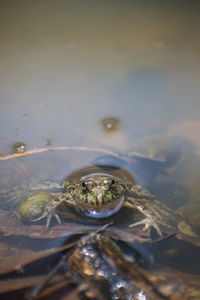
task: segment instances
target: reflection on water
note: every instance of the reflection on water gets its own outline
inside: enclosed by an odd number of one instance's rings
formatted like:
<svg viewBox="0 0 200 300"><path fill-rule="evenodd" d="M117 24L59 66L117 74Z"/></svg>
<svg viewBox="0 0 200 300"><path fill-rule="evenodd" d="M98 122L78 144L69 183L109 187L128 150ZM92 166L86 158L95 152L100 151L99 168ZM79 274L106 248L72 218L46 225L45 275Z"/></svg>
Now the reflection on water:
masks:
<svg viewBox="0 0 200 300"><path fill-rule="evenodd" d="M133 180L145 186L163 202L175 210L179 209L189 223L199 228L199 216L196 212L199 208L200 190L199 186L200 170L199 114L200 106L199 96L200 92L199 80L200 76L199 59L200 48L199 35L199 2L195 1L189 5L187 1L91 1L30 1L20 0L11 4L7 1L1 5L0 18L0 157L14 152L24 154L28 150L36 148L64 146L83 146L89 148L108 149L109 153L90 151L56 151L25 155L16 159L0 160L0 191L9 190L22 184L27 185L48 181L60 184L67 175L86 166L98 165L100 169L106 165L113 166L112 172L117 172L123 169L131 174ZM10 218L10 206L0 216L10 223L10 233L3 227L3 233L12 234L13 240L0 245L2 255L6 257L12 246L18 259L21 239L14 236L27 233L30 239L36 238L27 226L15 227L16 213ZM163 255L173 262L173 257L181 257L180 261L187 260L181 250L174 250L174 244L169 242L168 253ZM29 248L27 241L24 253L29 257L34 241ZM68 223L68 231L72 234L77 233L79 228L74 228ZM190 246L184 244L184 251L191 250ZM55 240L52 245L60 245L61 241ZM190 272L197 272L193 263ZM5 201L1 195L1 204ZM50 238L43 233L43 238ZM199 251L196 247L194 253ZM41 241L36 242L41 246Z"/></svg>

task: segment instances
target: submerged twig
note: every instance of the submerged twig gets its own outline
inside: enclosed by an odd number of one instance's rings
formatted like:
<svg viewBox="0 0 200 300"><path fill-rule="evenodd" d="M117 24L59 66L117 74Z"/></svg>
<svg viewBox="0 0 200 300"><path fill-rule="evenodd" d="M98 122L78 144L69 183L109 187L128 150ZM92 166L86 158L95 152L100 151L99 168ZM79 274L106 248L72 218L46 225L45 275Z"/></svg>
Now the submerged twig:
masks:
<svg viewBox="0 0 200 300"><path fill-rule="evenodd" d="M29 155L46 152L51 151L71 151L69 150L78 151L86 151L102 153L114 156L118 158L122 156L121 155L117 153L110 150L97 148L92 148L84 146L57 146L59 147L54 147L38 148L30 150L28 150L22 153L16 153L8 155L1 156L0 159L1 160L7 160L16 158Z"/></svg>

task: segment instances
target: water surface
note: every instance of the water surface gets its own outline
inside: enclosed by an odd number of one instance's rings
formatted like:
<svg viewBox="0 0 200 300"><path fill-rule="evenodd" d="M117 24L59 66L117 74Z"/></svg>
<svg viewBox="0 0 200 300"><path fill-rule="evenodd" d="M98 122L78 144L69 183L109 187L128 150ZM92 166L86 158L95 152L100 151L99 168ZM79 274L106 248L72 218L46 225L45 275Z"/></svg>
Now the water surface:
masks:
<svg viewBox="0 0 200 300"><path fill-rule="evenodd" d="M0 152L4 155L11 153L16 142L24 142L27 150L49 146L69 146L73 145L111 149L116 152L128 153L137 142L144 138L159 135L163 137L176 136L180 141L182 156L176 164L167 170L168 175L160 173L154 181L154 187L147 181L147 185L174 209L192 201L199 201L200 193L199 185L200 173L200 142L199 135L200 127L199 110L200 78L199 1L175 1L88 1L59 1L46 0L42 1L20 0L15 2L1 1L0 19ZM30 182L36 180L55 180L59 182L72 171L91 164L96 157L93 153L46 153L34 158L30 156L7 162L0 161L1 188L16 185L21 181ZM119 120L117 130L106 131L102 124L102 119L112 117ZM198 272L194 261L191 265L190 272ZM145 178L140 178L141 182L146 182ZM176 199L176 205L172 205ZM195 248L194 253L198 252Z"/></svg>

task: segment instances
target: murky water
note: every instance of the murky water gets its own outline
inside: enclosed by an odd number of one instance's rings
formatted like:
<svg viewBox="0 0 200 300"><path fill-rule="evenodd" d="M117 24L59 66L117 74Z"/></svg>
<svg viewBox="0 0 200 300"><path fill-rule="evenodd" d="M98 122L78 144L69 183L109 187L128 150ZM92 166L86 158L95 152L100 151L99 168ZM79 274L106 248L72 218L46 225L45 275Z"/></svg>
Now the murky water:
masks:
<svg viewBox="0 0 200 300"><path fill-rule="evenodd" d="M103 118L110 115L117 117L121 120L121 131L130 137L126 143L131 143L135 139L151 134L166 134L179 124L199 120L199 51L200 53L198 6L193 4L189 8L186 1L166 2L152 1L126 1L122 2L82 1L75 2L71 1L45 1L41 2L19 1L11 6L8 2L1 3L0 52L0 59L1 71L0 78L1 86L0 90L1 108L0 114L1 139L22 139L31 147L44 144L46 139L51 139L54 144L84 143L86 140L91 143L108 143L107 139L102 132L98 122Z"/></svg>
<svg viewBox="0 0 200 300"><path fill-rule="evenodd" d="M197 204L188 218L197 211L194 224L199 229L199 214L200 190L199 186L200 172L200 120L199 116L200 106L199 96L200 92L200 50L199 31L200 25L199 12L200 6L198 1L127 1L26 1L21 0L15 2L1 1L0 21L0 151L2 156L12 153L18 143L24 143L26 149L65 146L85 146L89 148L107 149L114 153L130 154L131 151L142 151L136 145L146 143L148 137L156 136L167 137L176 137L176 143L170 149L175 150L178 144L181 150L181 158L161 173L156 164L151 164L147 161L142 162L142 172L129 162L117 165L129 171L140 184L144 184L174 210L191 202ZM17 159L11 159L7 161L0 161L0 189L23 183L46 180L60 182L74 170L90 165L105 153L84 151L58 151L32 155ZM156 152L151 151L151 142L147 153L141 155L152 158ZM199 273L193 261L190 272ZM115 122L105 121L104 119L113 117ZM196 258L199 252L195 248L194 253ZM172 255L169 265L174 263L176 256L173 261ZM163 141L162 146L166 149L166 145ZM116 160L110 163L115 165Z"/></svg>

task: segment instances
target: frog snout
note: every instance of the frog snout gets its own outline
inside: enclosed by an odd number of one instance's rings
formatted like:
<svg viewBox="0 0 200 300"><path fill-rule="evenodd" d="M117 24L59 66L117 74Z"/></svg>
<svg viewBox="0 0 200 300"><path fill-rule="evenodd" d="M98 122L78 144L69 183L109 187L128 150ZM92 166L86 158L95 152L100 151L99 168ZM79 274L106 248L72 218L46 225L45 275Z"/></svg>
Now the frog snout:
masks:
<svg viewBox="0 0 200 300"><path fill-rule="evenodd" d="M102 188L94 188L93 191L93 193L100 204L102 204L103 198Z"/></svg>

